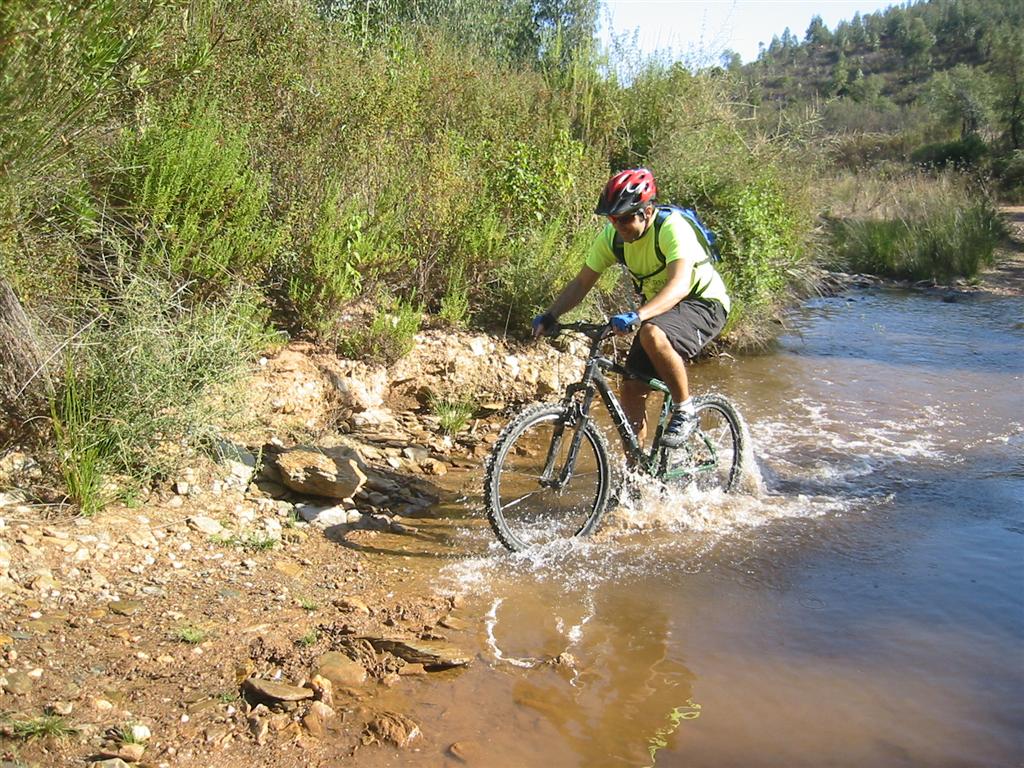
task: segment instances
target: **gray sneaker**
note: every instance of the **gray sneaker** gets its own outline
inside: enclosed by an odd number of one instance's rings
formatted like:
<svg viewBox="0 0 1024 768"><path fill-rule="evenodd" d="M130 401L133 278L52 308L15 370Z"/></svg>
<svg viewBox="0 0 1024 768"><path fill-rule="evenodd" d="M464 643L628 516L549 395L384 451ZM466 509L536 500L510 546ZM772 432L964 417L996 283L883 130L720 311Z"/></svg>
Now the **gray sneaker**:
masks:
<svg viewBox="0 0 1024 768"><path fill-rule="evenodd" d="M660 443L663 447L678 448L687 440L696 429L698 421L696 415L680 411L674 411L664 433L661 438Z"/></svg>

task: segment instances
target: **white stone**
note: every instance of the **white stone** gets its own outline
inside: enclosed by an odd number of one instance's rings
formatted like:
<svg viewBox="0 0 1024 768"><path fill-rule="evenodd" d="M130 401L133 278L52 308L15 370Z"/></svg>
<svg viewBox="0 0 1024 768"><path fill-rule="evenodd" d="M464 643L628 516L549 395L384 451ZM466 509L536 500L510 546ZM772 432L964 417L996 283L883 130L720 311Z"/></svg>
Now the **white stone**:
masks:
<svg viewBox="0 0 1024 768"><path fill-rule="evenodd" d="M303 520L321 527L327 527L344 524L348 523L348 514L344 507L337 505L329 507L319 507L303 504L305 505L297 505L296 509Z"/></svg>
<svg viewBox="0 0 1024 768"><path fill-rule="evenodd" d="M225 530L220 522L207 516L198 515L188 518L187 523L190 528L206 535L213 536L221 533Z"/></svg>
<svg viewBox="0 0 1024 768"><path fill-rule="evenodd" d="M149 740L151 737L151 731L147 726L140 724L133 724L130 729L132 737L135 742L143 742Z"/></svg>

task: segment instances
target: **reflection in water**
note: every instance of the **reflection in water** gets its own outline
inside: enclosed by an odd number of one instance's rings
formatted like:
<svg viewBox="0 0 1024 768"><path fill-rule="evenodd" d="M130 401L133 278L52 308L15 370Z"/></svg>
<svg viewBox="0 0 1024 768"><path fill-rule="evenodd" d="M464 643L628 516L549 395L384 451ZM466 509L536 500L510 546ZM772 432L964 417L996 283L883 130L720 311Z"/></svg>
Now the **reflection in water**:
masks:
<svg viewBox="0 0 1024 768"><path fill-rule="evenodd" d="M647 591L621 585L605 586L593 609L577 626L583 630L565 648L547 662L519 675L512 689L514 703L536 713L535 728L542 732L552 728L583 765L642 765L653 738L673 743L674 736L665 732L664 723L675 712L692 707L692 673L670 653L671 625L664 606ZM516 611L507 611L516 621L522 618Z"/></svg>

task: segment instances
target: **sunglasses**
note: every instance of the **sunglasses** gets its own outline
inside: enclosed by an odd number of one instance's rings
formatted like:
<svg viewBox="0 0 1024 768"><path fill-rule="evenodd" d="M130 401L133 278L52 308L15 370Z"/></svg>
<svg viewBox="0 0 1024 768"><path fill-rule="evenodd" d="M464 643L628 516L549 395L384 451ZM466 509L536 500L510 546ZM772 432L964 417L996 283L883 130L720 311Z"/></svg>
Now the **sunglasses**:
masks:
<svg viewBox="0 0 1024 768"><path fill-rule="evenodd" d="M635 219L644 217L645 213L644 209L639 209L639 210L629 213L618 215L609 215L608 218L611 222L620 226L629 224L631 222Z"/></svg>

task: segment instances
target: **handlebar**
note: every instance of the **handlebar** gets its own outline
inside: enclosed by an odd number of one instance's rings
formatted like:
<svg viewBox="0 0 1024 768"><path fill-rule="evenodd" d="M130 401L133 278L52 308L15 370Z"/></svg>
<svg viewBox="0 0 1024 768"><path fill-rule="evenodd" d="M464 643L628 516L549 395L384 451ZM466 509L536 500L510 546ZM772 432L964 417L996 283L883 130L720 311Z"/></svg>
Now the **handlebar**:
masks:
<svg viewBox="0 0 1024 768"><path fill-rule="evenodd" d="M581 333L594 341L602 340L611 336L614 332L610 321L601 324L582 322L560 323L556 321L551 327L547 329L543 335L549 337L557 337L562 331L573 331Z"/></svg>

